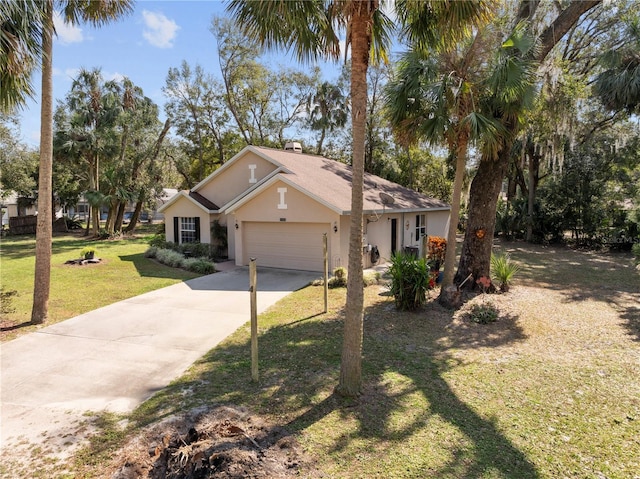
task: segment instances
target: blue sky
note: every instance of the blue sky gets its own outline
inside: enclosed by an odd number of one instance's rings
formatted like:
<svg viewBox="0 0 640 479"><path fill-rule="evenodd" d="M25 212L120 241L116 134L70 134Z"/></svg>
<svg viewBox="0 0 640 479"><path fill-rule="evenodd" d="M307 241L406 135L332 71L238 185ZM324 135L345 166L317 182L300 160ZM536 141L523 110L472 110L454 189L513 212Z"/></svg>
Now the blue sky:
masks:
<svg viewBox="0 0 640 479"><path fill-rule="evenodd" d="M178 67L183 59L192 65L199 64L207 71L219 78L219 68L215 40L209 29L212 16L225 16L225 5L222 1L208 0L167 1L149 0L137 0L133 13L117 22L108 24L100 28L83 25L73 27L56 21L57 36L54 41L53 61L54 73L54 99L63 99L80 68L92 69L99 66L106 80L126 76L143 89L145 95L149 97L163 109L164 101L162 90L169 67ZM39 119L40 71L34 73L33 82L36 92L35 97L20 114L22 139L28 144L37 147L39 142ZM276 64L295 63L289 56L271 54L268 58ZM327 78L334 81L340 68L336 65L334 75L331 67L323 69Z"/></svg>

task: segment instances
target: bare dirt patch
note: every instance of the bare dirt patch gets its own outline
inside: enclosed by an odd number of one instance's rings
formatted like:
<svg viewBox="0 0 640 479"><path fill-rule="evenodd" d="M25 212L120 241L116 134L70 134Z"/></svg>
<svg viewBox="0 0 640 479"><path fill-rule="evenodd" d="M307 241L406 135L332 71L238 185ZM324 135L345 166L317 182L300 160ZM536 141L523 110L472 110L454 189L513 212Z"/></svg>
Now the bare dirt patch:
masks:
<svg viewBox="0 0 640 479"><path fill-rule="evenodd" d="M284 429L267 423L264 419L250 414L242 408L220 406L213 408L199 408L148 427L134 437L116 453L113 461L100 477L118 479L147 478L151 479L178 478L188 479L231 478L285 478L298 476L300 466L309 462L297 440Z"/></svg>

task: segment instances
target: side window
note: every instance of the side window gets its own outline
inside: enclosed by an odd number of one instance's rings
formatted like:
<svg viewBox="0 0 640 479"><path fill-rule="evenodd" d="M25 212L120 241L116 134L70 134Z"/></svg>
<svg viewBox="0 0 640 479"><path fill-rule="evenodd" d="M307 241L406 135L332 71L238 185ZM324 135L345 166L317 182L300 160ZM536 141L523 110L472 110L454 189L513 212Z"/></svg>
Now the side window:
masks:
<svg viewBox="0 0 640 479"><path fill-rule="evenodd" d="M200 241L200 236L199 217L183 217L177 218L174 218L174 232L175 242L180 244L198 242Z"/></svg>
<svg viewBox="0 0 640 479"><path fill-rule="evenodd" d="M191 217L182 217L180 227L181 239L180 243L192 243L196 241L195 222L195 218Z"/></svg>
<svg viewBox="0 0 640 479"><path fill-rule="evenodd" d="M426 215L424 214L419 214L421 215L416 215L416 226L415 237L416 241L420 239L422 237L426 235Z"/></svg>

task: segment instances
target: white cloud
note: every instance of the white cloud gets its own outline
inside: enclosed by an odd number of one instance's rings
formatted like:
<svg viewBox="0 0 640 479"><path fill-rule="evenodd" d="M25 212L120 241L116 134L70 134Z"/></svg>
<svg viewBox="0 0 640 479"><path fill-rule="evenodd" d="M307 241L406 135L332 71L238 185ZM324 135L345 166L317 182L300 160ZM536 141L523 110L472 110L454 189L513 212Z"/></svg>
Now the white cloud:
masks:
<svg viewBox="0 0 640 479"><path fill-rule="evenodd" d="M102 74L104 80L106 81L110 81L115 80L113 81L121 82L125 77L124 75L118 72L109 72L103 71Z"/></svg>
<svg viewBox="0 0 640 479"><path fill-rule="evenodd" d="M54 12L54 25L58 40L63 44L79 43L85 40L81 29L64 21L58 12Z"/></svg>
<svg viewBox="0 0 640 479"><path fill-rule="evenodd" d="M145 10L142 13L145 27L143 31L143 37L152 45L161 48L169 48L173 46L173 41L176 35L176 33L180 28L174 21L169 19L162 13L156 13Z"/></svg>
<svg viewBox="0 0 640 479"><path fill-rule="evenodd" d="M65 76L70 79L74 80L79 76L80 70L79 68L66 68L64 72Z"/></svg>

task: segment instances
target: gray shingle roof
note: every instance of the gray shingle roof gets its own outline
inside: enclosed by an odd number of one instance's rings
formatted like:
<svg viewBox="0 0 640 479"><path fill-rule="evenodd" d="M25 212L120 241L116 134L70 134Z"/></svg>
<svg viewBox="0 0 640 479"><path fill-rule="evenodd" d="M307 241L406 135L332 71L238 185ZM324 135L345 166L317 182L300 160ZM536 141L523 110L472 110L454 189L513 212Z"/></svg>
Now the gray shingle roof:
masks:
<svg viewBox="0 0 640 479"><path fill-rule="evenodd" d="M207 209L210 210L219 210L219 207L208 199L196 192L191 191L188 193L190 197L203 206Z"/></svg>
<svg viewBox="0 0 640 479"><path fill-rule="evenodd" d="M291 182L326 202L345 212L351 210L351 186L352 172L351 167L337 161L318 156L263 147L252 147L281 165L287 171L283 172ZM387 210L412 210L435 209L448 209L449 205L443 201L427 196L405 187L372 174L365 173L364 182L364 201L363 208L364 212L382 210L384 206L379 194L383 192L394 198L394 204L386 206Z"/></svg>

